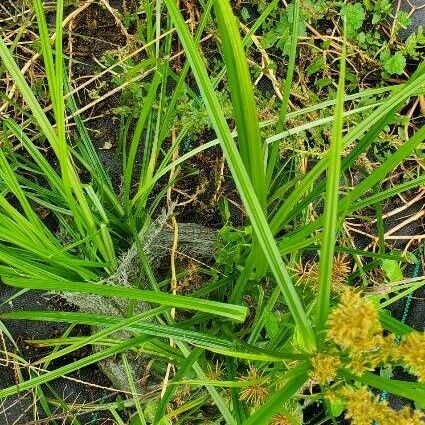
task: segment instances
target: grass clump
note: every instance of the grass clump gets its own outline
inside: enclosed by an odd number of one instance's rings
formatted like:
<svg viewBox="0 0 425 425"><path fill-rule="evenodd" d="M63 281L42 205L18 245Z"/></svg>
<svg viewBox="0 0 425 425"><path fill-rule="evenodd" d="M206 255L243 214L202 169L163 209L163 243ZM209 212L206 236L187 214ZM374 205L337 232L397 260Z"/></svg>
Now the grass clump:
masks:
<svg viewBox="0 0 425 425"><path fill-rule="evenodd" d="M35 1L34 6L50 104L46 108L21 73L8 40L0 39L0 56L6 73L14 81L23 101L21 105L6 97L7 107L16 114L2 117L3 130L0 154L0 272L3 283L17 288L57 292L80 310L14 311L0 314L3 320L34 320L65 323L70 327L62 337L35 341L48 350L33 363L14 357L23 367L17 385L0 389L1 399L26 391L42 392L43 414L49 416L51 405L74 407L56 397L51 385L57 379L98 363L125 398L88 406L92 411L105 410L117 423L142 424L303 424L312 405L320 412L314 423L336 423L343 414L354 424L420 423L421 411L406 409L396 412L373 396L372 388L405 397L421 406L425 403L423 353L424 336L388 314L384 308L420 287L423 282L411 281L392 286L381 296L368 292L368 272L383 269L396 284L412 257L390 245L389 241L398 228L385 230L383 202L413 191L424 184L419 157L425 134L421 119L411 115L397 135L404 108L424 95L425 63L420 63L408 78L393 85L350 92L350 42L367 18L362 5L346 5L343 11L337 75L327 98L298 108L295 104L300 30L307 28L304 5L296 1L283 10L288 37L284 50L288 56L279 108L271 108L264 122L259 112L250 55L263 54L269 35L255 36L270 16L281 13L276 1L264 6L250 28L239 23L228 0L208 0L200 9L171 0L141 3L147 26L137 29L145 55L126 63L128 73L115 81L141 74L143 82L130 99L136 110L120 105L119 156L120 181L116 183L106 171L79 111L65 67L67 58L63 50L64 2L57 2L54 38L50 34L41 0ZM219 216L219 230L177 218L205 189L186 194L183 183L201 173L205 164L194 161L218 153L221 157L220 176L211 198ZM417 376L417 383L403 382L375 372L401 366ZM349 231L366 233L365 225L376 222L376 236L363 250ZM216 49L213 60L205 59L199 41L207 30ZM87 325L91 331L83 336L71 334L75 326ZM186 57L177 70L169 57ZM70 355L90 347L87 355L68 360ZM315 144L320 133L320 146L309 156L309 143ZM233 207L241 210L243 219L236 225ZM218 62L221 69L215 74L210 72ZM75 131L67 125L72 117ZM105 6L118 20L118 13Z"/></svg>

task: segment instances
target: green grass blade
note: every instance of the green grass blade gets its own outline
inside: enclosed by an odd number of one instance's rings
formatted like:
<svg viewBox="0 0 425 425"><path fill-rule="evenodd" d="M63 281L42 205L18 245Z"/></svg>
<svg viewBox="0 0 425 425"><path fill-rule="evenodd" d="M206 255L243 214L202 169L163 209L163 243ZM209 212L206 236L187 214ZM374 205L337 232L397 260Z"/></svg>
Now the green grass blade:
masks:
<svg viewBox="0 0 425 425"><path fill-rule="evenodd" d="M343 120L345 81L346 53L346 46L344 41L342 54L340 62L340 70L336 104L334 125L333 126L329 151L329 158L326 178L327 184L325 196L324 219L324 229L321 244L318 283L318 292L316 316L316 332L319 342L323 342L323 337L322 333L327 321L329 310L331 281L337 231L337 221L339 190L340 173L341 167L341 155L343 147Z"/></svg>
<svg viewBox="0 0 425 425"><path fill-rule="evenodd" d="M76 152L73 153L87 169L96 183L98 188L110 202L119 215L123 215L124 211L115 193L109 176L102 164L96 151L88 131L80 114L76 114L78 107L74 95L70 94L71 90L71 85L65 70L64 71L64 88L68 95L66 105L68 109L73 117L80 140L81 141L77 145L78 152L82 158L78 158Z"/></svg>
<svg viewBox="0 0 425 425"><path fill-rule="evenodd" d="M421 126L410 139L405 142L374 171L357 185L353 189L344 199L341 206L342 209L347 209L352 203L358 199L369 190L371 190L375 185L379 183L391 172L416 149L418 145L424 141L425 137L425 126Z"/></svg>
<svg viewBox="0 0 425 425"><path fill-rule="evenodd" d="M291 44L290 42L288 64L286 72L286 76L283 91L283 98L281 104L281 108L279 112L279 116L276 128L276 133L281 133L284 129L289 108L289 103L294 73L296 59L299 29L300 7L300 0L295 0L292 4L292 11ZM267 170L267 182L270 188L270 182L272 181L273 171L276 165L279 149L279 144L275 143L269 150L269 154Z"/></svg>
<svg viewBox="0 0 425 425"><path fill-rule="evenodd" d="M167 136L172 125L171 124L172 120L176 113L176 105L183 92L183 88L188 85L184 83L191 65L186 61L179 75L176 86L173 91L172 96L168 103L167 109L164 116L159 137L161 141ZM202 16L199 21L197 29L194 37L195 41L199 43L203 32L210 18L210 14L213 4L213 0L209 0L204 7Z"/></svg>
<svg viewBox="0 0 425 425"><path fill-rule="evenodd" d="M171 400L172 396L177 389L177 386L173 384L183 380L186 375L192 369L193 365L198 359L202 353L202 350L198 348L193 349L181 365L178 371L175 375L173 379L169 384L165 392L161 398L156 409L153 424L157 425L166 413L166 409L168 405Z"/></svg>
<svg viewBox="0 0 425 425"><path fill-rule="evenodd" d="M266 211L266 198L267 194L265 169L264 148L257 116L257 110L253 87L240 33L238 24L228 0L214 0L214 8L217 19L219 32L221 36L221 46L229 84L237 133L237 137L240 155L260 204L264 211ZM253 246L256 262L256 273L260 275L264 274L267 264L256 239L254 238Z"/></svg>
<svg viewBox="0 0 425 425"><path fill-rule="evenodd" d="M416 178L403 183L401 183L381 192L373 194L364 199L359 200L352 204L350 208L351 212L359 210L367 207L376 203L390 198L398 194L411 189L421 186L425 185L425 173Z"/></svg>
<svg viewBox="0 0 425 425"><path fill-rule="evenodd" d="M110 334L109 329L124 329L132 332L137 335L144 334L154 337L169 339L182 342L186 342L212 352L222 354L226 356L254 361L266 361L282 363L289 360L305 360L306 356L301 354L272 351L258 348L248 344L244 344L238 341L232 341L184 328L184 324L179 327L175 325L160 325L150 322L141 322L141 319L135 316L130 319L123 319L110 316L68 312L40 311L18 311L0 314L1 319L16 320L25 320L55 322L93 326L109 326L100 333L99 338L95 335L76 342L75 347L80 347L94 342ZM62 354L66 354L75 351L70 347L66 347ZM151 310L150 316L156 315L160 308ZM46 357L47 361L56 358L55 354ZM141 318L148 318L147 314Z"/></svg>
<svg viewBox="0 0 425 425"><path fill-rule="evenodd" d="M2 149L0 149L0 174L2 181L9 189L18 200L26 217L34 228L38 228L41 232L45 229L41 222L38 216L36 215L23 190L19 183L15 173L7 160L5 155Z"/></svg>
<svg viewBox="0 0 425 425"><path fill-rule="evenodd" d="M134 373L128 361L125 351L121 356L126 374L127 380L129 384L132 395L136 408L138 422L141 425L147 425L147 423L143 411L140 401L140 397L137 393L137 391L133 375ZM133 418L133 420L137 418Z"/></svg>
<svg viewBox="0 0 425 425"><path fill-rule="evenodd" d="M408 325L395 318L391 317L390 313L385 310L379 310L379 318L382 325L385 329L397 335L406 335L414 331L414 329Z"/></svg>
<svg viewBox="0 0 425 425"><path fill-rule="evenodd" d="M34 4L40 31L40 42L46 69L47 77L57 126L57 130L53 128L13 58L4 41L0 38L0 57L32 112L34 121L39 125L43 133L49 142L58 159L61 168L63 185L67 200L74 215L75 221L81 233L86 229L92 234L98 248L104 255L107 251L101 238L96 235L96 229L95 220L84 196L79 178L71 162L66 142L64 109L62 64L63 58L61 47L56 56L56 65L59 69L55 69L48 31L41 0L36 0ZM61 0L58 4L57 19L57 28L62 25L63 2ZM59 30L59 37L63 33ZM77 198L72 195L73 190Z"/></svg>
<svg viewBox="0 0 425 425"><path fill-rule="evenodd" d="M16 85L20 91L25 101L31 109L34 119L40 127L43 133L47 138L53 147L57 148L57 140L55 132L48 119L34 95L17 65L14 60L2 38L0 36L0 58L13 79Z"/></svg>
<svg viewBox="0 0 425 425"><path fill-rule="evenodd" d="M254 95L253 87L238 25L228 0L214 0L214 8L217 19L219 32L221 36L221 45L229 83L238 137L240 155L251 181L258 199L264 210L266 203L266 195L264 161L264 150L261 138Z"/></svg>
<svg viewBox="0 0 425 425"><path fill-rule="evenodd" d="M64 197L65 197L63 185L61 179L55 170L51 166L44 156L31 140L24 132L15 121L9 118L5 118L3 122L5 128L11 132L23 146L28 152L31 157L36 163L53 189Z"/></svg>
<svg viewBox="0 0 425 425"><path fill-rule="evenodd" d="M299 327L306 349L311 350L315 347L315 339L311 325L278 250L260 203L256 196L248 175L233 141L232 135L224 117L216 95L213 89L199 51L176 5L175 0L165 0L166 4L189 60L214 128L220 140L222 148L253 227L258 241L262 248L272 272L283 294L294 320Z"/></svg>
<svg viewBox="0 0 425 425"><path fill-rule="evenodd" d="M365 385L372 386L379 389L401 397L406 398L418 403L423 406L425 403L425 385L420 383L402 381L393 379L387 379L368 372L360 376L356 375L345 369L343 370L339 370L338 375L347 380L350 380L361 383Z"/></svg>
<svg viewBox="0 0 425 425"><path fill-rule="evenodd" d="M130 196L130 191L134 169L134 165L140 142L148 117L152 110L152 106L156 95L157 90L162 78L161 72L156 72L151 83L147 94L144 99L143 103L130 144L130 147L127 159L125 164L123 186L123 193L124 203L127 204ZM140 184L147 184L144 182L140 182Z"/></svg>
<svg viewBox="0 0 425 425"><path fill-rule="evenodd" d="M158 307L139 314L127 319L119 319L106 328L92 334L62 349L55 351L36 362L39 363L51 362L53 360L71 353L81 348L92 344L120 330L131 328L131 326L143 321L149 320L165 311L166 307ZM34 314L34 318L40 320L39 314ZM19 317L19 312L15 312L18 313L13 317ZM27 317L30 315L29 312L25 312ZM43 311L39 313L43 316Z"/></svg>
<svg viewBox="0 0 425 425"><path fill-rule="evenodd" d="M57 100L58 98L56 77L53 53L50 42L47 24L44 12L43 5L41 0L34 0L34 8L36 16L40 40L40 45L48 83L49 91L51 95L53 108L55 115L57 115Z"/></svg>
<svg viewBox="0 0 425 425"><path fill-rule="evenodd" d="M72 292L94 294L109 297L115 297L150 302L166 306L185 309L195 311L199 311L242 322L245 320L248 310L246 307L190 297L137 289L133 288L125 288L117 286L96 284L87 282L71 282L63 280L41 280L10 277L4 277L4 283L15 287L36 289L60 292Z"/></svg>

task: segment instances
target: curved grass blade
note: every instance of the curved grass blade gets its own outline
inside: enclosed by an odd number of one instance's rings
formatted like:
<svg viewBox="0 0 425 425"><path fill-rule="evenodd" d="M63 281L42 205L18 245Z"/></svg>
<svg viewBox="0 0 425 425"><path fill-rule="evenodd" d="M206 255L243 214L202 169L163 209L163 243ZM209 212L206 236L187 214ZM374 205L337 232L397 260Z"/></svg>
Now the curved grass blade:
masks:
<svg viewBox="0 0 425 425"><path fill-rule="evenodd" d="M5 284L16 287L59 292L72 292L94 294L107 297L115 297L141 301L153 303L171 307L180 308L195 311L199 311L231 319L237 321L243 322L247 315L248 311L247 307L218 302L209 300L199 299L191 297L138 289L134 288L125 288L118 286L104 285L86 282L72 282L63 280L45 280L29 279L5 276L3 280Z"/></svg>
<svg viewBox="0 0 425 425"><path fill-rule="evenodd" d="M123 319L110 316L68 312L36 311L19 311L0 314L1 319L16 320L25 320L55 322L60 322L72 324L80 324L92 326L110 326L98 334L88 337L87 343L90 344L99 338L109 335L111 328L113 333L118 329L124 329L137 334L143 333L151 336L189 343L215 353L219 353L227 356L259 361L283 362L289 360L304 360L306 355L295 353L289 353L262 349L236 341L232 341L184 328L170 325L166 326L141 321L157 313L161 308L157 308L129 319ZM69 351L71 347L63 348L63 354L67 354L73 350ZM56 358L56 354L51 359L48 355L47 360ZM82 344L81 340L76 343Z"/></svg>
<svg viewBox="0 0 425 425"><path fill-rule="evenodd" d="M360 382L365 385L372 386L398 396L409 399L418 403L423 406L425 403L425 385L420 383L402 381L393 379L387 379L368 372L360 376L355 375L346 369L339 370L338 375L348 380Z"/></svg>

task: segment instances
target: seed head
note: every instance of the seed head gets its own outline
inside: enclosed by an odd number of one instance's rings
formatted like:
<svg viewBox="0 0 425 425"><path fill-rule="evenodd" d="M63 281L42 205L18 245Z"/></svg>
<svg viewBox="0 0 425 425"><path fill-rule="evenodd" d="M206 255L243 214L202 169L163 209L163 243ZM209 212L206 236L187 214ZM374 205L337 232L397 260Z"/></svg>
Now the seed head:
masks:
<svg viewBox="0 0 425 425"><path fill-rule="evenodd" d="M321 385L327 384L334 380L336 375L337 370L341 364L340 359L336 356L323 353L317 353L312 360L313 370L310 376L312 379Z"/></svg>
<svg viewBox="0 0 425 425"><path fill-rule="evenodd" d="M221 362L216 361L215 365L213 368L209 363L208 366L208 370L206 374L208 380L218 380L222 377L223 373L223 363Z"/></svg>
<svg viewBox="0 0 425 425"><path fill-rule="evenodd" d="M263 372L259 371L256 367L250 365L249 369L247 374L241 378L241 380L250 381L260 381L260 382L252 384L242 389L239 396L240 400L246 402L253 407L257 407L263 405L269 395L270 391L267 385L269 379L265 378L263 379Z"/></svg>
<svg viewBox="0 0 425 425"><path fill-rule="evenodd" d="M285 414L281 413L274 415L271 419L269 423L269 425L291 425L291 423L290 421Z"/></svg>
<svg viewBox="0 0 425 425"><path fill-rule="evenodd" d="M402 359L411 369L413 373L417 376L419 382L425 382L425 334L418 332L412 332L402 338L400 343L396 350L398 358Z"/></svg>
<svg viewBox="0 0 425 425"><path fill-rule="evenodd" d="M345 290L348 276L351 270L349 262L346 255L342 253L338 253L334 259L332 270L331 287L334 294L339 294ZM318 289L319 264L315 262L308 262L304 264L302 263L297 264L294 270L298 277L297 285L303 284L310 287L313 292L317 293Z"/></svg>
<svg viewBox="0 0 425 425"><path fill-rule="evenodd" d="M344 291L346 287L346 283L351 270L350 264L347 257L344 253L338 253L334 259L332 271L332 288L336 293L340 293Z"/></svg>
<svg viewBox="0 0 425 425"><path fill-rule="evenodd" d="M340 303L331 313L329 319L329 330L328 335L333 341L343 349L348 351L350 355L361 354L370 351L379 349L382 345L382 328L379 320L377 311L372 303L364 298L357 292L351 289L346 289L341 296Z"/></svg>
<svg viewBox="0 0 425 425"><path fill-rule="evenodd" d="M386 404L378 401L377 398L364 387L357 389L347 386L341 390L341 394L346 400L346 418L351 420L352 425L370 425L374 422L380 425L423 425L423 413L406 408L399 411L395 411Z"/></svg>

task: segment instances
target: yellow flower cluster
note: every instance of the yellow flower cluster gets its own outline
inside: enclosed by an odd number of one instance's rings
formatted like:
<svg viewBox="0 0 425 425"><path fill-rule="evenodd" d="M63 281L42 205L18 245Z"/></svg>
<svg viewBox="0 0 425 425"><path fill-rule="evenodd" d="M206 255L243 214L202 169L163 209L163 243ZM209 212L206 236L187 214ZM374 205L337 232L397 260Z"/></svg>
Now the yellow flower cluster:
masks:
<svg viewBox="0 0 425 425"><path fill-rule="evenodd" d="M386 364L391 361L403 364L409 368L418 378L419 382L425 382L425 333L413 332L403 337L400 343L396 345L394 335L383 336L383 330L379 320L377 311L373 303L362 297L360 293L347 288L341 296L339 305L332 311L329 317L328 337L350 356L349 368L355 373L360 375L368 370L373 370L380 365Z"/></svg>
<svg viewBox="0 0 425 425"><path fill-rule="evenodd" d="M346 400L346 418L351 420L352 425L371 425L373 418L371 415L371 407L374 402L373 395L368 391L364 388L356 390L351 387L346 387L341 390L341 394Z"/></svg>
<svg viewBox="0 0 425 425"><path fill-rule="evenodd" d="M358 389L348 386L341 389L341 395L346 399L346 418L351 420L352 425L370 425L374 422L380 425L423 425L423 414L418 411L413 411L408 408L397 411L393 410L385 403L379 402L365 387Z"/></svg>
<svg viewBox="0 0 425 425"><path fill-rule="evenodd" d="M353 356L376 350L381 347L383 342L382 329L377 312L373 304L364 298L357 292L352 289L347 289L341 296L339 305L332 311L329 317L329 328L328 335L333 341L343 349L348 351Z"/></svg>
<svg viewBox="0 0 425 425"><path fill-rule="evenodd" d="M404 362L418 378L419 382L425 382L425 334L417 332L412 332L402 338L400 343L395 351L394 357L398 358Z"/></svg>
<svg viewBox="0 0 425 425"><path fill-rule="evenodd" d="M335 379L336 373L341 364L341 360L336 356L323 353L317 353L312 359L312 363L313 369L310 375L311 379L320 384L320 385L324 385L329 383Z"/></svg>
<svg viewBox="0 0 425 425"><path fill-rule="evenodd" d="M411 372L415 374L420 382L425 382L425 335L418 332L413 332L403 337L398 345L395 341L394 335L383 336L383 330L379 320L377 311L372 303L353 290L348 288L341 296L340 303L330 314L328 336L350 359L344 363L354 372L359 375L378 366L391 362L403 365L410 368ZM347 417L353 425L370 425L374 423L381 425L423 425L424 418L422 413L405 408L399 411L394 411L385 403L381 403L365 388L356 389L352 387L346 386L339 393L346 401ZM318 354L313 362L314 370L313 374L319 383L325 383L332 374L331 361L324 356L323 361ZM320 362L323 366L320 370Z"/></svg>

